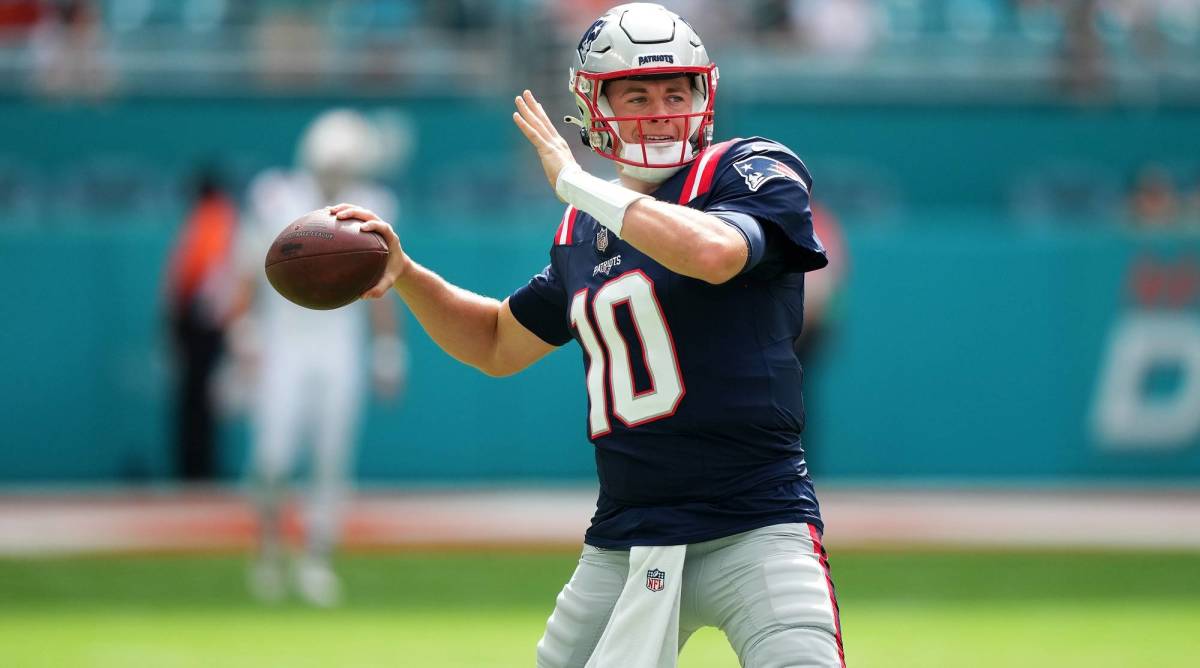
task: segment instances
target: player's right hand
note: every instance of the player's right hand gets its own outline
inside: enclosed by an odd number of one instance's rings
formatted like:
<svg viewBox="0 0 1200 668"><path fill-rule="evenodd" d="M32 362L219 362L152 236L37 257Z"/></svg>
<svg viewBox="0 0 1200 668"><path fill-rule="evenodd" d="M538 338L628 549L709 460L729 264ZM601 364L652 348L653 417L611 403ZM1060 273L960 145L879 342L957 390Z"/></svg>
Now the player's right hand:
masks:
<svg viewBox="0 0 1200 668"><path fill-rule="evenodd" d="M514 98L517 111L513 113L513 120L535 149L541 162L547 179L552 189L556 189L560 174L565 170L579 167L567 142L555 128L541 105L529 90L524 90L521 96Z"/></svg>
<svg viewBox="0 0 1200 668"><path fill-rule="evenodd" d="M411 261L403 251L397 235L390 224L379 218L374 212L350 203L341 203L328 208L330 212L339 220L356 219L365 221L360 228L362 232L375 232L384 237L389 251L387 264L383 274L375 286L363 293L362 298L373 299L384 297L404 273Z"/></svg>

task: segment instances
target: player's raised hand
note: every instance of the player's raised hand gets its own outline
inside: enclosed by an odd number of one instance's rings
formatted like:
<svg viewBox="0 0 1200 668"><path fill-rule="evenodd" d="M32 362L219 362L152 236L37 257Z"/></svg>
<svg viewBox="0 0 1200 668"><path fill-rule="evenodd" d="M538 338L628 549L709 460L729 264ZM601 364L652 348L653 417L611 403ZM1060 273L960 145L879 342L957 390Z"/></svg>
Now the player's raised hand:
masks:
<svg viewBox="0 0 1200 668"><path fill-rule="evenodd" d="M368 299L377 299L385 296L409 265L411 261L403 251L397 235L391 225L379 218L374 212L350 203L341 203L328 208L338 220L355 219L365 221L359 229L363 232L375 232L384 237L388 247L388 260L383 274L375 286L364 293L362 297Z"/></svg>
<svg viewBox="0 0 1200 668"><path fill-rule="evenodd" d="M515 98L516 111L513 115L514 122L536 150L548 180L552 188L556 187L559 174L564 168L577 164L567 142L555 128L546 114L541 104L537 101L529 90L525 90L522 95Z"/></svg>

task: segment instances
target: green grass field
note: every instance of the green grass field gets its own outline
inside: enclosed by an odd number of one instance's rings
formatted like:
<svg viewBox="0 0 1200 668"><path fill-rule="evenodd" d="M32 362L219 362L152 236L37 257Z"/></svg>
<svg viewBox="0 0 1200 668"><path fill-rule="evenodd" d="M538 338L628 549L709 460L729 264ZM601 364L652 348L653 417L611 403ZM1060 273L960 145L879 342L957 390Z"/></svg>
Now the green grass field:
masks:
<svg viewBox="0 0 1200 668"><path fill-rule="evenodd" d="M340 560L349 600L341 610L312 610L295 603L274 607L258 605L243 592L244 560L236 557L110 557L86 559L0 560L0 666L195 667L331 666L532 667L535 645L558 590L574 568L573 554L453 554L351 555ZM1141 667L1196 666L1200 660L1200 555L1124 553L834 553L833 567L842 606L848 665L856 667L1029 666ZM736 660L719 632L709 629L697 634L684 650L679 664L686 668L736 666Z"/></svg>

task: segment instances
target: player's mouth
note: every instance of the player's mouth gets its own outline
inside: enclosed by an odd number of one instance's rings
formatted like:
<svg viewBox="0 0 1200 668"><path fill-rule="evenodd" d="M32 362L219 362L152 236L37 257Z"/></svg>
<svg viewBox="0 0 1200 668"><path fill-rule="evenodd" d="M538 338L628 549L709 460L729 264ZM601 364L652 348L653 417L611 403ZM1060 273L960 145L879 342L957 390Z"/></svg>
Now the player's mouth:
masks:
<svg viewBox="0 0 1200 668"><path fill-rule="evenodd" d="M672 135L662 134L648 134L641 137L642 143L648 144L655 143L664 143L676 141L676 140Z"/></svg>

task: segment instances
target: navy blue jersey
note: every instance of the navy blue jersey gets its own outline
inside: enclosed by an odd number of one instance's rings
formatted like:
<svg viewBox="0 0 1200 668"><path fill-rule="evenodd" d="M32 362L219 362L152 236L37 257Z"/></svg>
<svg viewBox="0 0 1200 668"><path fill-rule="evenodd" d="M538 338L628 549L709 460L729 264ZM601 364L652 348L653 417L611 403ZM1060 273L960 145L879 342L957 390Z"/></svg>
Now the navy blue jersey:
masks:
<svg viewBox="0 0 1200 668"><path fill-rule="evenodd" d="M590 215L569 207L557 232L549 266L509 298L516 319L549 344L562 345L574 338L582 347L588 400L588 431L595 450L600 489L597 509L585 542L603 548L694 543L782 522L806 522L822 526L799 439L804 423L801 368L792 348L803 322L803 273L826 266L825 252L813 231L809 206L810 175L801 161L784 146L759 137L716 144L654 191L654 197L711 213L744 231L751 249L747 270L720 286L673 273L603 228Z"/></svg>

